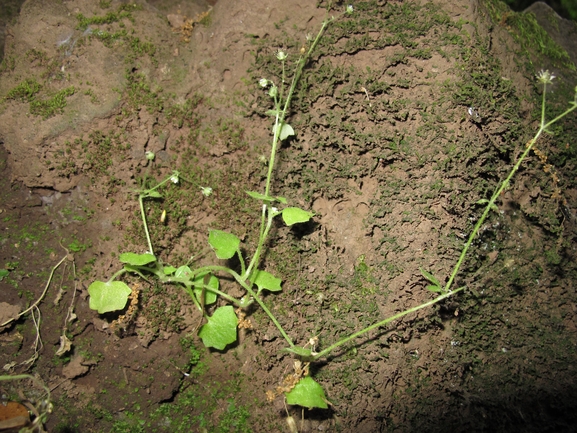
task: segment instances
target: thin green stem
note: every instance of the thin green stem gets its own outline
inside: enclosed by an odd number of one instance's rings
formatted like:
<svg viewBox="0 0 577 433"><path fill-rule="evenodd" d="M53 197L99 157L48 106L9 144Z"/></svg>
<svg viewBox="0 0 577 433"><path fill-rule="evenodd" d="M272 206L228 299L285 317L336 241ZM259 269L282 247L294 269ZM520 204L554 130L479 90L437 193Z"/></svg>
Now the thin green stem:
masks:
<svg viewBox="0 0 577 433"><path fill-rule="evenodd" d="M548 122L544 125L543 130L546 131L548 127L552 125L576 109L577 109L577 103L574 103L571 107L561 114L556 117L552 120Z"/></svg>
<svg viewBox="0 0 577 433"><path fill-rule="evenodd" d="M483 213L477 222L462 251L458 260L444 289L445 293L449 291L454 280L460 268L471 245L490 212L495 206L496 201L504 190L509 187L511 180L541 135L547 128L567 115L577 108L577 104L575 104L549 122L545 123L546 87L546 83L544 83L544 89L542 98L541 125L534 137L527 143L526 148L503 182L499 186L493 194L486 206Z"/></svg>
<svg viewBox="0 0 577 433"><path fill-rule="evenodd" d="M207 271L221 271L227 273L233 277L248 293L259 305L266 313L290 346L294 348L294 343L285 331L281 325L259 296L254 291L248 283L237 273L231 269L223 266L206 266L195 271L195 273L201 273ZM171 277L170 281L175 281L177 280Z"/></svg>
<svg viewBox="0 0 577 433"><path fill-rule="evenodd" d="M143 201L143 195L139 195L139 199L138 197L141 212L141 216L147 240L149 249L149 252L153 255L155 254L154 253L150 236L144 208Z"/></svg>
<svg viewBox="0 0 577 433"><path fill-rule="evenodd" d="M271 208L266 205L263 205L263 216L266 220L265 224L261 224L259 239L255 253L246 270L243 275L246 280L252 272L252 270L257 264L266 239L267 239L269 233L272 226L272 221L274 216Z"/></svg>
<svg viewBox="0 0 577 433"><path fill-rule="evenodd" d="M545 124L545 110L546 106L545 102L546 98L546 82L544 82L543 87L542 101L541 114L541 129L543 129Z"/></svg>
<svg viewBox="0 0 577 433"><path fill-rule="evenodd" d="M290 86L289 91L284 102L283 108L279 111L275 99L275 106L277 109L277 114L275 119L274 134L271 150L271 156L269 160L269 164L265 189L265 195L268 196L270 192L270 188L279 138L280 130L283 124L295 90L303 70L308 60L312 54L326 28L333 19L323 21L321 28L311 46L305 56L301 57L297 63L297 67ZM284 71L283 73L283 88L284 86ZM283 63L283 72L284 70L284 61ZM279 102L283 100L280 98Z"/></svg>
<svg viewBox="0 0 577 433"><path fill-rule="evenodd" d="M111 282L115 280L121 275L127 272L129 272L124 268L121 269L111 276L111 278L107 281L110 282Z"/></svg>
<svg viewBox="0 0 577 433"><path fill-rule="evenodd" d="M265 197L270 196L270 192L272 180L272 175L275 165L276 155L280 139L280 133L292 100L293 95L303 70L308 60L312 54L327 26L333 18L323 21L321 28L311 46L304 57L299 58L295 72L287 95L284 101L284 105L281 109L285 80L285 62L282 60L282 80L279 98L275 95L274 98L276 114L267 175L265 187ZM255 253L243 277L248 278L254 267L258 265L263 247L272 226L272 220L276 214L272 211L271 203L264 202L262 210L258 244ZM251 285L247 284L243 281L238 281L256 301L274 323L290 346L294 347L292 340L286 333L282 327L264 303L252 289Z"/></svg>
<svg viewBox="0 0 577 433"><path fill-rule="evenodd" d="M260 298L248 285L244 284L243 286L252 297L266 313L277 328L283 337L291 347L294 347L295 345L291 338L288 335L272 313L268 308L264 302Z"/></svg>
<svg viewBox="0 0 577 433"><path fill-rule="evenodd" d="M241 267L241 275L249 275L247 274L246 273L246 266L245 261L242 255L242 253L240 249L238 249L237 252L237 256L238 256Z"/></svg>
<svg viewBox="0 0 577 433"><path fill-rule="evenodd" d="M396 314L388 318L378 322L351 335L341 340L316 354L312 358L313 360L317 360L324 356L325 356L337 348L362 335L374 329L378 328L412 313L435 304L447 298L464 289L464 286L453 291L441 295L429 301Z"/></svg>
<svg viewBox="0 0 577 433"><path fill-rule="evenodd" d="M273 136L265 187L265 196L269 197L272 180L272 175L275 165L276 155L280 137L280 133L294 93L302 72L308 60L312 54L326 28L332 19L323 21L322 25L314 41L304 57L299 59L284 105L281 110L282 100L282 95L284 92L285 72L284 61L283 62L283 71L282 82L280 92L281 97L274 96L275 107L276 111L275 122L273 130ZM259 233L259 238L256 250L247 270L248 276L255 265L257 265L272 222L270 203L264 203L261 215L261 223Z"/></svg>
<svg viewBox="0 0 577 433"><path fill-rule="evenodd" d="M540 129L533 139L529 142L526 149L512 169L507 177L499 186L490 199L481 216L477 222L463 249L447 283L443 291L448 292L461 266L470 247L490 212L493 209L498 198L504 190L508 187L513 176L516 172L525 158L532 148L535 142L541 134L543 130L541 127Z"/></svg>
<svg viewBox="0 0 577 433"><path fill-rule="evenodd" d="M178 171L173 171L173 174L169 176L152 188L140 192L138 197L141 213L141 215L149 248L149 252L154 255L151 239L145 213L143 201L145 197L146 198L151 197L151 193L159 188L166 183L170 181L175 177L178 179L180 174Z"/></svg>
<svg viewBox="0 0 577 433"><path fill-rule="evenodd" d="M545 82L542 100L541 121L541 126L533 138L527 143L526 148L503 182L499 186L493 194L486 206L482 215L476 224L463 249L442 294L436 298L427 302L399 313L382 321L376 323L343 339L314 355L311 359L316 360L326 355L335 349L364 334L372 330L385 325L406 315L435 304L447 298L464 289L466 287L461 287L452 291L450 289L455 278L473 241L487 218L489 213L495 206L496 201L503 191L509 186L512 179L522 163L532 149L543 132L550 126L576 109L577 109L577 103L573 103L572 106L549 122L545 122L546 84Z"/></svg>

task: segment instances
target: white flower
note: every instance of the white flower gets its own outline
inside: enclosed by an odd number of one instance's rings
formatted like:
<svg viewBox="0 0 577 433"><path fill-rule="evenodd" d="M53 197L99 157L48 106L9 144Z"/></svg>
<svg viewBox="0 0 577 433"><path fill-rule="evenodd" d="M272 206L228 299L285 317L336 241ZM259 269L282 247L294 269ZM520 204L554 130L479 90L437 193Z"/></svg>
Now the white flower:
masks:
<svg viewBox="0 0 577 433"><path fill-rule="evenodd" d="M276 54L277 59L281 61L283 61L287 58L287 54L283 51L279 49Z"/></svg>
<svg viewBox="0 0 577 433"><path fill-rule="evenodd" d="M208 197L213 193L213 189L210 187L200 187L201 191L203 195L203 196Z"/></svg>
<svg viewBox="0 0 577 433"><path fill-rule="evenodd" d="M154 160L155 158L155 153L150 151L146 151L145 154L146 159L150 161Z"/></svg>
<svg viewBox="0 0 577 433"><path fill-rule="evenodd" d="M468 107L467 112L471 119L474 121L478 123L482 120L480 115L478 111L475 107Z"/></svg>
<svg viewBox="0 0 577 433"><path fill-rule="evenodd" d="M354 9L352 5L348 5L346 8L346 13L348 14L352 14L354 10Z"/></svg>
<svg viewBox="0 0 577 433"><path fill-rule="evenodd" d="M266 88L268 86L269 82L267 79L263 78L262 77L259 81L259 85L264 88Z"/></svg>
<svg viewBox="0 0 577 433"><path fill-rule="evenodd" d="M551 84L553 79L557 77L556 76L548 71L549 70L541 70L536 76L539 81L544 84Z"/></svg>
<svg viewBox="0 0 577 433"><path fill-rule="evenodd" d="M306 41L311 41L313 38L311 33L307 33L305 37L306 39Z"/></svg>
<svg viewBox="0 0 577 433"><path fill-rule="evenodd" d="M177 184L179 182L179 178L177 174L173 174L170 178L170 181L175 184Z"/></svg>

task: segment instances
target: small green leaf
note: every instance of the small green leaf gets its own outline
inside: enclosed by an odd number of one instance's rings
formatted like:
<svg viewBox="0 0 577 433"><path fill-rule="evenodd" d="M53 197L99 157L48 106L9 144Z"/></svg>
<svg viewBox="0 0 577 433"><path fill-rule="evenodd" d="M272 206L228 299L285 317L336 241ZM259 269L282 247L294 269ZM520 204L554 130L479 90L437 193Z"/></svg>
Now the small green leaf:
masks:
<svg viewBox="0 0 577 433"><path fill-rule="evenodd" d="M10 271L6 269L0 269L0 281L1 281L6 277L9 275Z"/></svg>
<svg viewBox="0 0 577 433"><path fill-rule="evenodd" d="M175 267L168 265L170 266L165 266L163 269L163 273L166 275L170 275L174 273L177 269Z"/></svg>
<svg viewBox="0 0 577 433"><path fill-rule="evenodd" d="M279 115L279 111L277 110L268 110L264 113L269 116L273 116L273 117L277 115L278 113Z"/></svg>
<svg viewBox="0 0 577 433"><path fill-rule="evenodd" d="M476 204L482 205L489 204L489 200L485 199L481 199L476 202ZM490 209L497 213L499 213L499 210L496 204L494 203L493 203L490 205Z"/></svg>
<svg viewBox="0 0 577 433"><path fill-rule="evenodd" d="M259 293L264 289L274 292L282 290L281 285L282 280L274 276L266 271L259 270L255 270L251 275L249 279L251 282L257 285L259 289L258 291Z"/></svg>
<svg viewBox="0 0 577 433"><path fill-rule="evenodd" d="M435 277L430 273L421 268L420 267L420 271L423 276L424 277L430 282L439 287L441 286L441 284L437 278Z"/></svg>
<svg viewBox="0 0 577 433"><path fill-rule="evenodd" d="M124 263L134 266L143 266L156 261L156 257L153 255L148 253L142 254L137 254L129 252L128 253L124 253L120 255L119 260Z"/></svg>
<svg viewBox="0 0 577 433"><path fill-rule="evenodd" d="M269 202L275 202L275 201L279 202L283 204L286 204L287 202L286 198L278 196L276 197L267 196L263 194L257 192L251 191L246 191L247 194L253 198L264 201Z"/></svg>
<svg viewBox="0 0 577 433"><path fill-rule="evenodd" d="M275 201L275 197L267 196L263 194L257 192L251 191L246 191L246 192L249 196L258 200L269 202Z"/></svg>
<svg viewBox="0 0 577 433"><path fill-rule="evenodd" d="M296 207L289 207L282 210L282 217L285 223L289 226L294 225L292 224L307 222L314 216L314 212L308 212Z"/></svg>
<svg viewBox="0 0 577 433"><path fill-rule="evenodd" d="M228 305L216 309L212 317L208 317L208 323L202 326L199 332L199 335L205 346L215 348L222 351L227 345L236 341L237 337L237 329L238 319L232 306Z"/></svg>
<svg viewBox="0 0 577 433"><path fill-rule="evenodd" d="M293 129L289 124L285 123L284 123L280 129L279 135L279 139L282 141L289 137L289 136L293 136L296 134L295 133ZM275 131L275 128L273 128L273 135ZM277 128L280 126L278 125L275 127Z"/></svg>
<svg viewBox="0 0 577 433"><path fill-rule="evenodd" d="M146 192L143 196L143 198L162 198L162 195L157 191L148 191L150 192Z"/></svg>
<svg viewBox="0 0 577 433"><path fill-rule="evenodd" d="M90 309L97 310L99 314L101 314L113 311L122 310L126 305L128 298L132 291L124 282L119 281L107 282L96 281L89 285L88 291L90 296L89 305Z"/></svg>
<svg viewBox="0 0 577 433"><path fill-rule="evenodd" d="M328 408L327 401L324 391L320 384L319 384L310 377L303 377L291 391L285 394L286 395L287 403L293 405L297 405L309 408L320 408L324 409Z"/></svg>
<svg viewBox="0 0 577 433"><path fill-rule="evenodd" d="M232 258L239 248L240 243L240 239L236 236L232 234L222 231L218 230L210 230L209 235L209 243L214 250L216 254L219 259L228 259Z"/></svg>
<svg viewBox="0 0 577 433"><path fill-rule="evenodd" d="M428 285L427 288L427 290L438 293L441 293L443 290L440 286L436 285Z"/></svg>
<svg viewBox="0 0 577 433"><path fill-rule="evenodd" d="M282 126L279 137L281 141L284 140L290 136L294 136L295 134L294 130L289 124L285 123Z"/></svg>

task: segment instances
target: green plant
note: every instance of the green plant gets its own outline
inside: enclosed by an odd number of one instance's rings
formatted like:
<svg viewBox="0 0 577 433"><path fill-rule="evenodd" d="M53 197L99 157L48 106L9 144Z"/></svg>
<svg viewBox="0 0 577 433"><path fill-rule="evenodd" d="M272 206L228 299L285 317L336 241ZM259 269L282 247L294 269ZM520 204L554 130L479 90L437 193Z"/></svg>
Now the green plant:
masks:
<svg viewBox="0 0 577 433"><path fill-rule="evenodd" d="M445 286L431 273L421 270L423 276L431 283L426 289L438 294L435 298L382 320L356 332L317 352L318 341L316 337L310 338L305 347L297 347L263 300L262 295L264 291L277 292L281 290L281 279L259 267L272 226L274 218L281 216L287 226L309 221L313 214L299 208L287 206L287 199L270 195L272 177L279 144L294 134L294 130L286 121L293 94L306 64L327 26L332 22L332 18L324 21L316 37L298 60L289 88L285 88L287 54L280 50L275 54L282 67L282 77L280 87L266 77L259 81L260 86L266 89L275 106L266 113L274 118L273 135L264 192L247 191L250 197L260 202L262 207L257 244L251 259L246 259L241 249L241 239L235 235L221 230L210 230L208 241L219 260L238 259L240 270L220 265L210 265L192 269L187 265L176 267L164 264L155 254L148 227L144 205L144 200L162 199L159 189L170 182L177 184L180 180L180 173L175 171L153 187L143 187L137 192L141 216L149 250L143 254L129 252L119 255L124 266L107 281L95 281L89 286L90 307L103 313L124 309L132 292L131 288L118 279L125 273L136 274L143 278L154 276L160 283L180 285L189 295L207 323L199 327L199 336L207 347L223 350L237 339L237 328L247 325L242 310L256 302L271 320L288 345L283 351L293 354L300 359L294 362L294 373L284 380L283 386L268 396L272 398L284 393L288 403L308 407L328 408L327 401L323 388L309 375L309 363L316 361L353 340L402 317L441 302L466 288L462 287L451 289L456 277L470 247L491 210L495 210L497 201L503 190L509 186L514 175L542 133L557 121L577 108L577 88L575 99L566 111L549 122L545 121L545 90L542 101L542 116L540 128L506 178L489 199L483 199L476 202L485 206L484 212L471 233ZM232 278L244 289L245 297L236 298L220 290L219 278L224 275ZM218 295L230 304L216 308L211 317L206 314L205 307L216 303ZM545 89L554 77L548 72L542 72L538 76ZM367 270L361 261L358 266L358 274L366 274ZM352 7L347 7L347 13L352 13ZM235 312L233 305L240 309Z"/></svg>
<svg viewBox="0 0 577 433"><path fill-rule="evenodd" d="M73 95L76 90L72 85L57 92L47 99L38 99L38 94L44 87L33 78L28 78L12 89L6 94L6 99L16 100L29 103L31 114L41 116L45 119L62 112L67 104L66 98Z"/></svg>
<svg viewBox="0 0 577 433"><path fill-rule="evenodd" d="M82 242L77 239L73 239L68 245L68 249L73 252L84 252L85 250L91 246L91 242L89 241L85 244L82 243Z"/></svg>
<svg viewBox="0 0 577 433"><path fill-rule="evenodd" d="M5 98L7 99L17 100L31 102L34 98L37 93L42 89L42 85L32 78L28 78L12 89L8 93Z"/></svg>

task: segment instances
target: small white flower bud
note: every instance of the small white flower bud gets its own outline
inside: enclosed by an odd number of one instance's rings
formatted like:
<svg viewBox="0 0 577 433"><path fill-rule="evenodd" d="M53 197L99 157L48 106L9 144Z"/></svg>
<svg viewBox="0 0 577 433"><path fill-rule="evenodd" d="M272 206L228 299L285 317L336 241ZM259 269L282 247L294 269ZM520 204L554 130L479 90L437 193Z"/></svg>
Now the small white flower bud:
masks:
<svg viewBox="0 0 577 433"><path fill-rule="evenodd" d="M546 84L551 84L553 79L557 77L556 76L548 71L549 70L541 70L536 75L537 78L541 83Z"/></svg>
<svg viewBox="0 0 577 433"><path fill-rule="evenodd" d="M346 13L348 14L352 14L354 10L354 9L352 5L348 5L346 8Z"/></svg>
<svg viewBox="0 0 577 433"><path fill-rule="evenodd" d="M267 87L269 83L267 79L263 78L262 77L259 81L259 85L264 88L266 88Z"/></svg>
<svg viewBox="0 0 577 433"><path fill-rule="evenodd" d="M153 161L155 158L155 153L150 151L146 151L145 154L146 159L149 161Z"/></svg>
<svg viewBox="0 0 577 433"><path fill-rule="evenodd" d="M200 187L201 191L203 195L203 196L208 197L213 193L213 189L210 187Z"/></svg>

